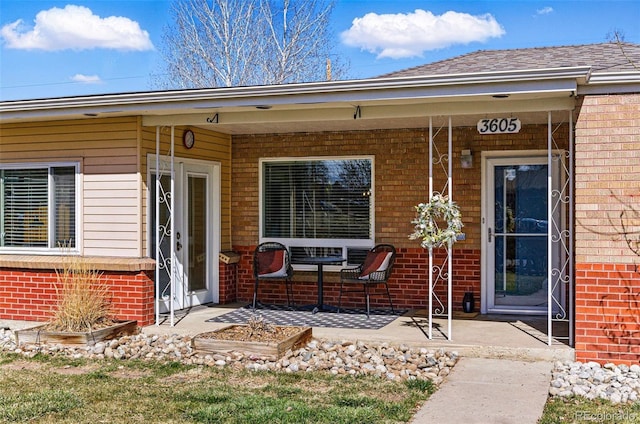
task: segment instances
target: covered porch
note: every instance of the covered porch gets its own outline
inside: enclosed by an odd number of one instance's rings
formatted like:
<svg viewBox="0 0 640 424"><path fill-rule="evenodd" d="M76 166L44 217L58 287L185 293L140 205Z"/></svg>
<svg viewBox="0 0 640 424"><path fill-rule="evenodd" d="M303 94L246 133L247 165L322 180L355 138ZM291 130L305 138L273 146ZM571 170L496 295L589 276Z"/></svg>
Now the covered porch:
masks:
<svg viewBox="0 0 640 424"><path fill-rule="evenodd" d="M446 332L448 323L446 318L434 318L434 330L432 340L428 336L428 319L425 309L409 311L393 320L389 324L377 329L362 329L312 326L313 337L320 340L362 342L375 344L404 345L414 348L441 349L448 351L456 351L464 357L501 358L524 360L562 361L575 359L574 349L560 339L554 341L550 347L547 342L545 318L501 315L478 315L471 317L455 317L452 321L453 338L448 340ZM184 311L177 316L173 327L168 320L163 320L157 325L151 325L143 328L144 332L150 334L176 334L191 336L204 332L213 331L233 324L229 322L211 322L212 318L219 317L244 307L244 302L227 305L203 305ZM567 336L568 327L565 323L557 323L554 333Z"/></svg>
<svg viewBox="0 0 640 424"><path fill-rule="evenodd" d="M232 148L230 245L226 246L239 254L236 265L221 264L213 296L220 303L249 300L253 295L251 255L258 243L279 240L292 249L308 249L349 259L350 251L370 247L375 243L391 243L398 249L398 262L389 286L396 304L403 309L427 309L427 338L457 340L454 312L460 311L464 294L472 291L484 319L518 314L524 319L543 317L542 331L549 347L559 335L572 345L573 270L572 255L572 180L573 112L578 105L574 92L588 70L582 67L522 72L495 72L473 76L426 77L371 81L337 82L321 86L313 84L265 89L218 90L216 99L192 99L173 115L145 115L142 125L156 128L156 160L170 170L175 159L184 153L174 141L194 129L197 139L201 130L229 135ZM344 157L371 163L371 188L368 192L370 233L367 240L340 240L273 234L265 232L264 165L281 162L335 161ZM408 239L415 205L437 194L446 195L462 208L465 235L450 248L427 251ZM315 297L315 270L294 262L294 298L304 304ZM521 205L533 205L536 212L510 210L506 202L498 209L498 199L513 201L516 196L515 171L527 172L536 169L536 174L529 179L529 193L522 193ZM337 304L338 268L326 267L325 294L328 303ZM163 301L189 291L179 276L167 275ZM285 303L284 286L268 290L263 298L269 303ZM156 257L178 258L179 251L156 252ZM180 246L180 240L170 239L167 246ZM156 270L158 275L172 268L165 266ZM556 332L557 325L566 326L568 330ZM182 301L181 308L195 306ZM168 216L168 229L174 216ZM204 114L197 109L211 109Z"/></svg>

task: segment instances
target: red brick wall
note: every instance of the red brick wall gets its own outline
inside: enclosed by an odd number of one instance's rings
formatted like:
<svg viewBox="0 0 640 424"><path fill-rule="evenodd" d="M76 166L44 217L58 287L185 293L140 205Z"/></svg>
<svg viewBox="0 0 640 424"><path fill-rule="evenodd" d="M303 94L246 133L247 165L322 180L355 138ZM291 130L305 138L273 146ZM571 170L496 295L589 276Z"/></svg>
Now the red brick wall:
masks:
<svg viewBox="0 0 640 424"><path fill-rule="evenodd" d="M639 287L640 271L635 265L592 263L581 263L576 267L576 360L636 364L640 363L640 296Z"/></svg>
<svg viewBox="0 0 640 424"><path fill-rule="evenodd" d="M57 299L57 294L55 284L57 277L55 271L47 270L33 270L0 268L0 318L5 319L35 321L46 321L50 318ZM113 296L113 305L116 318L126 320L137 320L140 326L151 325L154 321L154 281L152 272L103 272L103 277L110 285Z"/></svg>
<svg viewBox="0 0 640 424"><path fill-rule="evenodd" d="M390 284L393 298L400 307L425 307L427 300L427 251L420 248L417 242L409 239L408 234L413 231L411 221L415 216L415 205L426 200L428 193L428 128L367 131L279 134L237 135L233 137L232 196L232 234L235 250L244 254L239 265L238 299L247 301L252 297L251 254L258 241L259 203L259 158L341 156L371 155L375 157L375 239L377 243L392 243L398 251L397 264ZM547 125L525 125L519 134L479 135L475 127L454 127L453 132L453 199L459 204L463 217L466 240L456 243L454 257L454 282L453 305L455 309L461 308L463 293L469 289L474 292L477 311L480 307L481 189L482 152L508 150L547 150ZM316 295L315 273L298 273L294 276L296 286L294 293L297 302L311 303ZM268 283L260 289L260 298L266 302L286 302L284 285ZM337 273L327 272L325 279L325 296L327 303L337 302L339 281ZM446 153L448 144L447 130L440 130L440 122L435 124L435 139L439 152ZM554 136L560 148L567 148L569 127L565 124L556 129ZM467 169L460 166L461 149L471 149L473 153L473 166ZM440 167L436 165L434 189L442 190L445 181ZM386 295L373 300L375 306L387 304ZM347 300L356 304L360 300L352 296Z"/></svg>
<svg viewBox="0 0 640 424"><path fill-rule="evenodd" d="M576 287L576 355L579 360L622 363L640 363L640 252L640 166L640 94L587 96L583 99L576 123L575 215L576 223L575 237Z"/></svg>
<svg viewBox="0 0 640 424"><path fill-rule="evenodd" d="M427 306L428 298L428 252L421 248L399 248L389 287L394 306L402 309L409 308L423 308ZM469 291L473 292L476 300L476 309L479 309L480 289L480 251L471 249L454 249L453 270L453 287L452 296L453 310L462 310L462 300L465 292ZM239 264L238 301L252 301L254 286L251 261L254 247L235 246L235 250L242 253L242 258ZM317 274L313 272L294 272L294 301L296 305L313 304L317 301ZM285 304L286 298L284 282L268 282L260 281L258 300L264 303ZM326 304L337 305L339 294L339 273L325 270L324 275L324 300ZM389 306L384 287L382 286L371 291L371 306L385 308ZM350 293L343 295L342 304L348 307L364 307L364 294ZM446 306L446 281L439 281L435 291ZM442 266L444 258L444 250L438 252L434 265Z"/></svg>
<svg viewBox="0 0 640 424"><path fill-rule="evenodd" d="M236 301L236 292L238 268L237 264L228 264L220 263L219 268L219 303L224 304L232 303Z"/></svg>

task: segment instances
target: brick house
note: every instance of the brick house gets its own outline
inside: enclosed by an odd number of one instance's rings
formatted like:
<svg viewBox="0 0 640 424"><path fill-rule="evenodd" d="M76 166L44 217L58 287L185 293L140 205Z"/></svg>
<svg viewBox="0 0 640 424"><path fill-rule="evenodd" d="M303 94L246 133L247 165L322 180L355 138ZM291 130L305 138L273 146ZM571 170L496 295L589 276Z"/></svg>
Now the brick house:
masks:
<svg viewBox="0 0 640 424"><path fill-rule="evenodd" d="M640 357L640 282L638 242L640 223L640 44L603 44L477 52L371 79L269 86L187 90L0 102L0 319L45 320L55 300L55 269L68 251L82 255L103 271L112 286L117 315L151 325L160 315L200 304L248 301L253 295L251 256L257 244L267 240L283 241L295 256L340 254L353 264L375 243L392 243L399 253L390 286L395 305L402 308L425 308L430 297L437 312L460 310L465 292L474 293L481 314L541 315L568 324L577 359L637 363ZM416 204L428 200L432 192L446 194L461 207L465 235L450 249L427 251L408 238ZM312 266L295 264L294 289L295 303L311 303L316 295L316 275ZM337 302L338 267L325 267L325 302ZM282 284L261 287L261 301L279 303L287 299ZM238 263L219 262L219 254L231 251L239 253ZM385 297L374 297L374 306L386 307ZM346 298L348 305L361 305L361 297Z"/></svg>

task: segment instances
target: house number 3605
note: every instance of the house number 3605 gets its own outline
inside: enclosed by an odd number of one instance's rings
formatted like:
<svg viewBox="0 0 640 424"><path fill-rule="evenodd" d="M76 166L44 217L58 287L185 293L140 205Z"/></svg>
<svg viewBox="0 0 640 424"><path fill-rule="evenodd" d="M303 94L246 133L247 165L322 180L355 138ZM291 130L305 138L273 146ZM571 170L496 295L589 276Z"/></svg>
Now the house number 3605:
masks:
<svg viewBox="0 0 640 424"><path fill-rule="evenodd" d="M511 133L518 133L521 128L521 121L517 118L495 118L491 119L482 119L478 121L477 125L477 129L480 134L488 134Z"/></svg>

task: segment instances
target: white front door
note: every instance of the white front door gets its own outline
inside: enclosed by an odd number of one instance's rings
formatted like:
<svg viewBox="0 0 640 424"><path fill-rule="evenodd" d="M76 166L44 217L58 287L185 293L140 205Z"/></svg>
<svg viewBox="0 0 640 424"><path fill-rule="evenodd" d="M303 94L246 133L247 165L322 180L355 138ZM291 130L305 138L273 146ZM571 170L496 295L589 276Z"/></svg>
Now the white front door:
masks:
<svg viewBox="0 0 640 424"><path fill-rule="evenodd" d="M509 313L546 314L548 310L549 274L549 211L548 204L549 184L548 161L546 156L532 157L486 157L485 161L483 227L484 231L483 238L483 282L486 313Z"/></svg>
<svg viewBox="0 0 640 424"><path fill-rule="evenodd" d="M156 223L156 173L153 169L150 174L150 209L149 220L150 250L155 257L156 247L156 233L160 235L160 254L158 259L161 271L157 277L159 281L158 305L161 313L170 311L173 303L173 310L179 310L206 303L217 302L219 293L219 281L217 262L219 246L215 241L215 236L218 232L217 218L220 205L215 201L218 181L215 164L182 161L176 158L174 165L174 183L172 189L170 174L162 172L160 196L159 223ZM176 234L171 237L171 227ZM171 204L175 208L171 214Z"/></svg>

